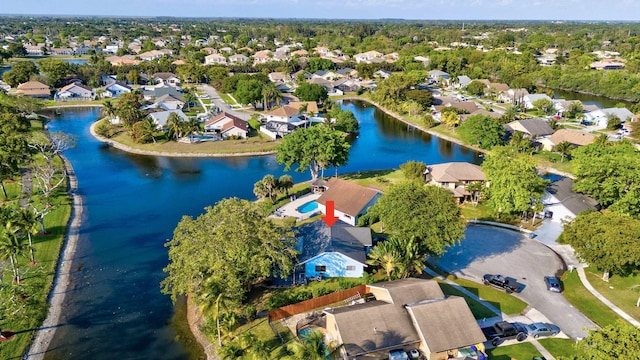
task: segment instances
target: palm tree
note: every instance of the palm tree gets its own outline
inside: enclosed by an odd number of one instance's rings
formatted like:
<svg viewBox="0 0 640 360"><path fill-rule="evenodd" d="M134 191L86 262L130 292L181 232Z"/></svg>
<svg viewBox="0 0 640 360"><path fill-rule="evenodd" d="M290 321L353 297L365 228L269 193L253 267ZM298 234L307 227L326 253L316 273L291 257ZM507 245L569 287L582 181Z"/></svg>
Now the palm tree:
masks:
<svg viewBox="0 0 640 360"><path fill-rule="evenodd" d="M107 117L111 117L109 118L115 117L116 114L116 110L113 104L110 100L106 100L103 105L103 109L102 109Z"/></svg>
<svg viewBox="0 0 640 360"><path fill-rule="evenodd" d="M190 139L194 132L198 132L201 131L201 127L199 122L195 119L191 118L187 122L183 122L184 126L184 132L189 135Z"/></svg>
<svg viewBox="0 0 640 360"><path fill-rule="evenodd" d="M270 82L265 84L264 85L261 92L263 99L263 106L265 110L270 108L270 104L273 100L278 101L282 99L282 95L275 85L274 83Z"/></svg>
<svg viewBox="0 0 640 360"><path fill-rule="evenodd" d="M400 257L396 250L396 248L392 241L386 240L375 245L368 255L370 259L366 260L367 264L373 265L377 267L379 272L386 276L389 281L395 278L394 276L398 266L398 262L400 261Z"/></svg>
<svg viewBox="0 0 640 360"><path fill-rule="evenodd" d="M34 253L31 234L37 232L37 227L38 223L35 215L32 211L26 208L17 208L14 214L14 220L16 225L22 233L26 233L28 238L31 264L37 264L34 257Z"/></svg>
<svg viewBox="0 0 640 360"><path fill-rule="evenodd" d="M293 188L294 182L292 176L286 174L279 177L277 182L279 188L284 189L287 197L289 196L289 189Z"/></svg>
<svg viewBox="0 0 640 360"><path fill-rule="evenodd" d="M595 138L594 143L595 144L600 147L604 147L609 145L610 143L607 134L601 134Z"/></svg>
<svg viewBox="0 0 640 360"><path fill-rule="evenodd" d="M553 146L553 150L561 154L561 162L563 162L565 158L569 155L573 147L569 142L565 141Z"/></svg>
<svg viewBox="0 0 640 360"><path fill-rule="evenodd" d="M406 278L414 274L421 274L423 270L426 266L425 261L426 255L421 250L419 244L414 237L404 240L397 238L389 239L397 248L399 254L400 252L400 260L398 266L398 274L400 279Z"/></svg>
<svg viewBox="0 0 640 360"><path fill-rule="evenodd" d="M192 93L193 90L190 91L185 93L183 97L183 99L187 107L189 111L192 103L196 101L197 101L197 99L193 92Z"/></svg>
<svg viewBox="0 0 640 360"><path fill-rule="evenodd" d="M9 221L4 225L6 226L0 228L0 259L5 260L9 259L12 266L15 282L20 282L20 277L18 269L18 265L17 256L23 254L26 249L26 244L24 244L18 235L19 229L15 224Z"/></svg>
<svg viewBox="0 0 640 360"><path fill-rule="evenodd" d="M181 120L177 113L171 113L168 117L165 126L167 130L167 136L176 140L182 136L183 132L183 125L181 124Z"/></svg>
<svg viewBox="0 0 640 360"><path fill-rule="evenodd" d="M326 360L328 353L323 334L317 330L312 330L305 334L303 338L287 345L287 349L291 352L291 360Z"/></svg>
<svg viewBox="0 0 640 360"><path fill-rule="evenodd" d="M223 345L219 347L218 351L218 355L224 360L229 359L236 359L241 358L244 352L240 345L235 341L229 341Z"/></svg>

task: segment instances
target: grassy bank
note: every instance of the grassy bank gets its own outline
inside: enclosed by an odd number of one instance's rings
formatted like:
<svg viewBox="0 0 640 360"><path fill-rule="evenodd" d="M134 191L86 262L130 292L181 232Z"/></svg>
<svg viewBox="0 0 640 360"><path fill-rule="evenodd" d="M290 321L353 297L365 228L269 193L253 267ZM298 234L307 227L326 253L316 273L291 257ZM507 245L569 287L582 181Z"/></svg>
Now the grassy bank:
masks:
<svg viewBox="0 0 640 360"><path fill-rule="evenodd" d="M529 360L536 356L542 356L532 344L524 342L526 343L522 343L506 346L501 346L491 349L487 349L487 355L489 355L489 359L496 360Z"/></svg>
<svg viewBox="0 0 640 360"><path fill-rule="evenodd" d="M640 321L640 307L635 306L640 296L640 274L636 273L628 276L620 276L616 275L612 276L608 283L602 280L602 274L591 268L586 268L585 272L590 283L598 292L635 319Z"/></svg>
<svg viewBox="0 0 640 360"><path fill-rule="evenodd" d="M538 342L556 358L570 358L575 355L576 355L576 351L574 347L575 343L573 339L549 338L544 339L539 339Z"/></svg>

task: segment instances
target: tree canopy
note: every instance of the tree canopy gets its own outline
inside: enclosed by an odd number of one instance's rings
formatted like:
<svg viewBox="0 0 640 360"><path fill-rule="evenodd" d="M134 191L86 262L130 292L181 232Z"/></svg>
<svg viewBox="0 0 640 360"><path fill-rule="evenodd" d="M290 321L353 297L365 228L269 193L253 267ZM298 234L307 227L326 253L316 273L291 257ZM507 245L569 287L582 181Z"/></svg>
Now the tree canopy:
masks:
<svg viewBox="0 0 640 360"><path fill-rule="evenodd" d="M327 89L322 86L317 84L307 83L303 83L294 91L294 95L303 101L314 101L320 103L324 102L328 98L328 94Z"/></svg>
<svg viewBox="0 0 640 360"><path fill-rule="evenodd" d="M173 237L166 245L169 249L169 264L164 270L168 275L162 283L163 292L171 295L174 301L178 296L193 292L199 302L214 301L219 294L224 293L231 303L240 304L253 284L269 276L287 276L293 268L295 238L289 228L278 226L266 219L258 204L236 198L222 199L212 207L206 207L205 213L194 219L185 215L177 225Z"/></svg>
<svg viewBox="0 0 640 360"><path fill-rule="evenodd" d="M330 166L338 167L346 164L348 160L348 155L350 146L343 135L343 133L328 126L320 124L309 128L301 128L283 138L282 143L278 148L276 156L276 160L280 163L285 165L285 171L288 171L293 165L297 165L296 171L303 172L308 168L311 173L312 179L317 178L320 171Z"/></svg>
<svg viewBox="0 0 640 360"><path fill-rule="evenodd" d="M504 142L502 139L505 134L505 130L498 120L488 116L478 114L470 116L456 128L456 131L466 143L477 145L483 149L490 149L495 146L500 145Z"/></svg>
<svg viewBox="0 0 640 360"><path fill-rule="evenodd" d="M619 319L615 324L609 325L599 330L591 331L587 337L576 344L579 359L584 360L626 359L638 359L638 354L640 354L640 343L638 340L640 337L640 328L634 326Z"/></svg>
<svg viewBox="0 0 640 360"><path fill-rule="evenodd" d="M488 192L488 203L498 215L503 214L525 213L532 210L540 201L548 181L539 176L536 169L536 163L533 157L518 152L514 147L506 146L493 147L491 154L487 155L482 165L482 169L490 185Z"/></svg>
<svg viewBox="0 0 640 360"><path fill-rule="evenodd" d="M638 239L640 239L640 221L624 215L620 215L609 211L593 212L581 213L570 223L565 225L563 236L564 241L573 247L579 257L583 259L592 266L601 270L605 273L605 278L608 278L608 272L625 275L640 267L640 247L638 247Z"/></svg>
<svg viewBox="0 0 640 360"><path fill-rule="evenodd" d="M592 197L602 206L622 214L628 214L636 218L640 218L640 165L640 154L631 143L624 141L618 142L595 142L587 146L580 147L572 151L572 161L576 178L574 185L574 190L588 194Z"/></svg>
<svg viewBox="0 0 640 360"><path fill-rule="evenodd" d="M384 231L401 239L415 238L422 254L442 254L446 248L460 241L464 236L465 223L461 217L461 213L451 194L448 190L434 186L427 186L413 182L404 182L391 186L368 212L370 218L378 218L384 227Z"/></svg>

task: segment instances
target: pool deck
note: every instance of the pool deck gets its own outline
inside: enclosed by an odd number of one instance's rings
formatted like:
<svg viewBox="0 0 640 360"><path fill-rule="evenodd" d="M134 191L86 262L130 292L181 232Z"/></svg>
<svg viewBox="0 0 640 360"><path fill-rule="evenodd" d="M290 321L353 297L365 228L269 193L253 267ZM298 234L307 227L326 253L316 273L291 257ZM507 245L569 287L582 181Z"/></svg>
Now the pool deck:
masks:
<svg viewBox="0 0 640 360"><path fill-rule="evenodd" d="M288 203L277 209L275 213L271 214L269 217L277 218L292 217L296 218L298 220L303 220L320 211L316 209L307 213L303 214L297 211L297 208L310 201L318 199L322 194L317 194L311 193L304 196L298 198Z"/></svg>

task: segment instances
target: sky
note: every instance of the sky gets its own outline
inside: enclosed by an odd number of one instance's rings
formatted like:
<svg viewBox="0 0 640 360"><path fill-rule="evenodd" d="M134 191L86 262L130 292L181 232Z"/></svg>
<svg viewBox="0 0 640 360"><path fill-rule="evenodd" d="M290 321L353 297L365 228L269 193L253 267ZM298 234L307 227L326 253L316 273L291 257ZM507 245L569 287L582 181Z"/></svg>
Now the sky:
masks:
<svg viewBox="0 0 640 360"><path fill-rule="evenodd" d="M64 0L60 1L44 0L1 0L0 14L49 15L149 16L202 17L298 18L343 19L375 19L388 18L427 20L582 20L605 21L640 21L640 0L443 0L245 0Z"/></svg>

